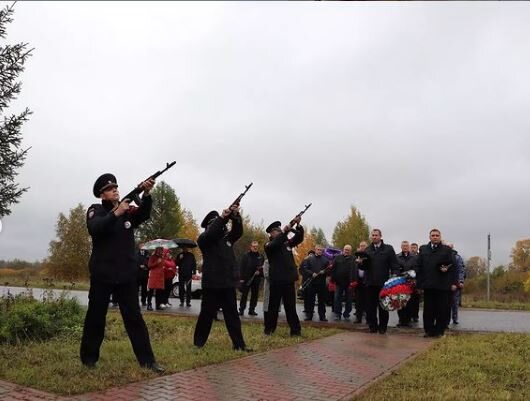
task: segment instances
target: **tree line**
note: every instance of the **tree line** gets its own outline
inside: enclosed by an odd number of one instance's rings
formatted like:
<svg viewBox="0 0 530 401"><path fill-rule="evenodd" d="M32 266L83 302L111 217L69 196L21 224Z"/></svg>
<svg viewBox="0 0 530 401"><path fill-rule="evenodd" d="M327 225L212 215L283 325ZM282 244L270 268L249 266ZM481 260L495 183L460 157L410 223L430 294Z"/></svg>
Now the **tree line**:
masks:
<svg viewBox="0 0 530 401"><path fill-rule="evenodd" d="M57 279L74 281L88 279L88 262L91 246L91 240L86 227L86 206L79 204L69 211L68 216L60 212L56 225L56 238L49 243L49 254L43 264L46 274ZM153 204L151 218L137 229L135 233L137 244L158 238L172 239L177 238L188 238L196 241L200 232L199 227L191 211L183 206L174 189L163 180L152 190ZM326 246L332 245L341 248L348 242L356 248L360 241L368 239L370 229L364 217L355 207L351 207L350 214L343 221L338 222L333 234L332 244L329 243L322 228L314 227L308 230L305 240L298 248L295 256L299 263L317 243ZM243 213L243 237L233 246L237 261L248 250L251 242L256 239L260 244L261 250L268 239L264 225L253 222L250 216ZM196 256L200 257L199 249L194 249Z"/></svg>
<svg viewBox="0 0 530 401"><path fill-rule="evenodd" d="M79 204L70 210L68 216L60 212L56 225L56 238L49 243L49 254L42 265L46 274L56 279L74 281L88 279L88 263L91 247L91 240L86 227L86 207ZM201 231L191 211L183 206L175 190L163 180L152 191L153 207L150 219L136 230L136 242L140 243L157 238L188 238L196 241ZM332 234L332 240L328 241L323 230L317 227L308 229L303 243L295 251L295 259L298 265L312 248L317 244L340 248L349 243L356 249L361 241L369 241L370 226L360 211L351 205L348 215L336 224ZM516 242L511 254L512 262L507 266L498 266L492 270L491 277L499 286L499 291L523 290L526 281L530 293L530 239L524 239ZM255 223L250 216L243 213L243 237L233 246L237 261L248 250L251 242L256 239L260 244L261 252L268 238L262 223ZM485 259L474 255L466 261L467 278L471 281L470 291L482 289L485 281L486 265ZM197 248L193 250L200 261L201 257Z"/></svg>

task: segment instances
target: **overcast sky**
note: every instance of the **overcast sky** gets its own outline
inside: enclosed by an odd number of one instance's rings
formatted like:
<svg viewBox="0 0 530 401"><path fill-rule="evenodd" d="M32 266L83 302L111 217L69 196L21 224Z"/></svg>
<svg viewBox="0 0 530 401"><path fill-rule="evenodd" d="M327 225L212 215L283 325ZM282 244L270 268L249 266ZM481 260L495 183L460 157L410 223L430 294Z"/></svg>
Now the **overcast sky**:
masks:
<svg viewBox="0 0 530 401"><path fill-rule="evenodd" d="M17 180L30 189L4 220L0 240L0 259L38 260L46 257L59 212L66 213L80 202L87 206L97 201L92 194L93 181L103 172L115 173L123 193L171 160L178 162L164 177L199 222L210 209L223 209L251 180L255 183L242 205L255 222L288 221L308 202L314 202L304 219L305 225L322 227L330 240L334 225L348 214L350 205L358 207L372 227L382 228L384 240L398 249L401 239L427 243L429 229L437 226L465 257L486 254L486 233L492 232L493 265L509 262L510 250L517 239L530 237L530 219L528 173L530 169L530 3L403 3L259 2L255 3L17 2L14 22L8 28L8 43L27 41L35 50L22 77L22 94L10 110L17 111L28 105L35 113L23 129L25 146L33 146Z"/></svg>

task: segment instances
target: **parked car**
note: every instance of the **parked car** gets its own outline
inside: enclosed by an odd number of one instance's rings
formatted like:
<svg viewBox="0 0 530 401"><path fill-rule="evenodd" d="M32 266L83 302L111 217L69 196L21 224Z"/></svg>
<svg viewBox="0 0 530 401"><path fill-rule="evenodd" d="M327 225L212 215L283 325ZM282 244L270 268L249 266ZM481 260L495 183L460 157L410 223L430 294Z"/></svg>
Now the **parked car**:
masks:
<svg viewBox="0 0 530 401"><path fill-rule="evenodd" d="M192 276L191 288L192 298L194 299L198 299L201 297L202 289L202 274L199 272ZM178 272L173 281L173 285L171 293L172 297L179 298L179 277Z"/></svg>

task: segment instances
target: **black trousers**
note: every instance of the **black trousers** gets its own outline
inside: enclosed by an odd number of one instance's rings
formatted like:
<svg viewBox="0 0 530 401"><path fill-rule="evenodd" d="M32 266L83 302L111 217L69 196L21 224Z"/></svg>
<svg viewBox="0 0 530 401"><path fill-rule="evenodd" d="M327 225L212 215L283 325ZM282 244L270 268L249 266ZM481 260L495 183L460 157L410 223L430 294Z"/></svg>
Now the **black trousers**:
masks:
<svg viewBox="0 0 530 401"><path fill-rule="evenodd" d="M140 294L141 300L142 305L146 305L147 301L147 294L148 290L147 288L148 278L146 274L144 278L143 274L142 276L138 278L137 284L140 290Z"/></svg>
<svg viewBox="0 0 530 401"><path fill-rule="evenodd" d="M434 336L443 335L450 319L451 301L451 290L424 289L424 301L423 316L424 330L426 334Z"/></svg>
<svg viewBox="0 0 530 401"><path fill-rule="evenodd" d="M307 285L304 290L303 292L304 312L304 313L308 314L309 313L312 315L314 311L315 310L310 310L309 293L309 285ZM301 286L304 286L308 279L309 278L305 278L302 283Z"/></svg>
<svg viewBox="0 0 530 401"><path fill-rule="evenodd" d="M408 305L410 305L410 315L412 319L418 320L419 316L419 312L420 300L421 296L417 293L416 292L411 295L410 301L409 299Z"/></svg>
<svg viewBox="0 0 530 401"><path fill-rule="evenodd" d="M115 294L126 330L138 361L141 365L152 364L155 360L151 346L148 331L140 310L138 299L138 290L136 286L136 281L120 284L105 283L91 279L88 308L85 319L80 349L80 356L83 363L88 364L97 362L100 356L99 352L104 336L107 310L111 293Z"/></svg>
<svg viewBox="0 0 530 401"><path fill-rule="evenodd" d="M255 311L257 304L259 292L260 285L260 281L261 281L259 277L254 277L250 286L245 285L245 283L241 283L241 292L240 307L240 311L244 311L246 309L247 299L249 291L251 292L249 307L249 311Z"/></svg>
<svg viewBox="0 0 530 401"><path fill-rule="evenodd" d="M401 324L408 325L411 321L412 317L412 313L411 302L412 297L411 297L404 308L400 309L397 311L399 319L399 323Z"/></svg>
<svg viewBox="0 0 530 401"><path fill-rule="evenodd" d="M361 321L364 313L365 313L366 309L366 288L364 284L359 283L357 287L355 289L355 311L356 319L360 321Z"/></svg>
<svg viewBox="0 0 530 401"><path fill-rule="evenodd" d="M201 310L196 325L194 333L194 345L200 347L204 346L209 336L214 318L216 318L218 309L222 308L225 324L232 342L234 349L244 349L246 346L243 337L241 327L241 323L237 309L237 305L236 292L235 288L203 288L202 295Z"/></svg>
<svg viewBox="0 0 530 401"><path fill-rule="evenodd" d="M173 279L174 278L166 278L164 281L164 285L165 285L162 303L164 304L168 304L170 295L172 290L173 284L172 285Z"/></svg>
<svg viewBox="0 0 530 401"><path fill-rule="evenodd" d="M158 309L163 302L164 294L165 290L163 289L149 289L147 293L147 302L148 306L152 306L152 299L154 294L155 300L155 305Z"/></svg>
<svg viewBox="0 0 530 401"><path fill-rule="evenodd" d="M308 293L308 301L307 305L309 309L307 313L308 317L312 317L314 309L315 303L315 297L318 297L318 313L320 318L326 318L326 302L328 295L328 291L326 285L325 278L323 277L321 278L317 278L311 283L307 289Z"/></svg>
<svg viewBox="0 0 530 401"><path fill-rule="evenodd" d="M276 330L280 305L283 300L287 321L290 327L290 331L291 335L301 335L301 325L296 310L296 295L294 283L290 282L271 281L270 286L269 307L267 312L264 317L264 333L270 335Z"/></svg>
<svg viewBox="0 0 530 401"><path fill-rule="evenodd" d="M389 312L382 308L379 302L379 293L382 287L380 286L366 286L366 316L367 322L371 331L379 330L386 331L388 325L389 317Z"/></svg>
<svg viewBox="0 0 530 401"><path fill-rule="evenodd" d="M184 303L184 299L186 299L186 303L189 304L191 303L191 278L192 277L188 278L183 277L181 280L179 276L179 293L180 303Z"/></svg>

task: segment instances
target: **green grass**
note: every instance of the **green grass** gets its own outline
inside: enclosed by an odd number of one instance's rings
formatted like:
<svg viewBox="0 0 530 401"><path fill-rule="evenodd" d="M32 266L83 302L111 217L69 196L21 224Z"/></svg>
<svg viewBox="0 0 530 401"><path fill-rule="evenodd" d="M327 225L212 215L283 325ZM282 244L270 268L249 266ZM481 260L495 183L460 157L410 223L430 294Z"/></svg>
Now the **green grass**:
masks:
<svg viewBox="0 0 530 401"><path fill-rule="evenodd" d="M32 277L26 278L14 275L0 275L0 286L25 287L33 288L56 289L63 290L61 289L72 290L89 290L89 282L80 281L78 282L72 282L62 281L39 277Z"/></svg>
<svg viewBox="0 0 530 401"><path fill-rule="evenodd" d="M0 379L64 395L76 394L100 390L127 383L156 377L157 375L145 369L140 368L135 358L119 314L110 312L107 319L107 331L101 350L101 357L96 369L90 370L83 367L78 358L81 333L81 328L74 330L67 336L42 343L30 343L26 345L10 346L6 345L0 346ZM203 349L197 349L192 345L193 333L196 319L177 317L146 315L145 319L147 323L155 355L159 363L165 367L168 374L182 371L249 355L246 353L232 350L230 341L224 322L215 322L207 344ZM257 352L261 352L335 334L341 330L320 328L304 327L303 338L289 336L288 328L279 326L277 332L271 337L262 336L262 324L244 323L243 330L246 343Z"/></svg>
<svg viewBox="0 0 530 401"><path fill-rule="evenodd" d="M518 302L501 302L497 301L475 300L463 300L463 307L471 308L488 309L516 310L526 311L530 311L530 303Z"/></svg>
<svg viewBox="0 0 530 401"><path fill-rule="evenodd" d="M463 334L446 337L436 342L430 350L409 362L389 376L382 379L354 399L360 401L404 400L408 401L439 400L517 400L530 399L530 334Z"/></svg>

